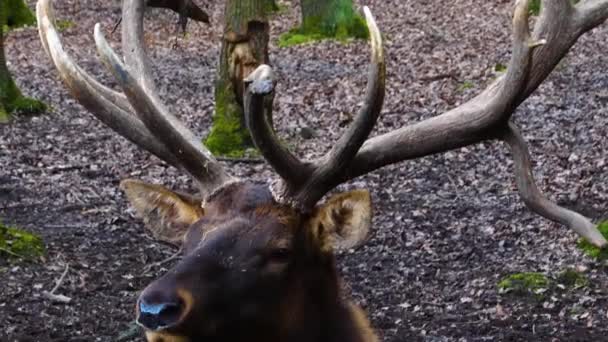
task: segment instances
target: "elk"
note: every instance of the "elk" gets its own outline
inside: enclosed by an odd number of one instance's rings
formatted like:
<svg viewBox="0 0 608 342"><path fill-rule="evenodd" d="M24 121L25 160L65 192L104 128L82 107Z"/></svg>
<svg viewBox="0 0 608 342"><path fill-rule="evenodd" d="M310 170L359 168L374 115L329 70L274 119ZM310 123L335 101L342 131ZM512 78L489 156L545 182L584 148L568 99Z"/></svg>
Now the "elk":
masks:
<svg viewBox="0 0 608 342"><path fill-rule="evenodd" d="M555 204L543 196L535 184L527 145L515 124L510 119L514 111L543 81L581 35L605 21L608 16L608 0L587 0L574 5L568 0L546 0L532 33L529 27L528 0L517 0L513 14L512 53L506 73L473 99L445 113L369 139L382 108L385 89L385 62L381 35L369 9L363 8L370 33L371 59L364 103L354 120L332 148L319 160L302 161L281 144L264 112L264 98L273 95L276 81L271 67L263 64L243 79L245 119L255 145L280 177L268 184L233 178L201 144L192 132L173 116L158 97L143 43L144 0L125 0L123 4L122 59L110 48L99 25L95 25L94 36L101 60L114 76L123 93L119 93L99 83L73 61L65 52L55 28L51 0L40 0L37 5L39 32L44 47L72 95L101 121L121 135L173 166L188 173L200 188L200 195L188 195L135 180L123 180L120 186L155 238L183 245L183 257L169 272L146 287L139 296L136 306L137 322L145 329L148 342L173 341L352 341L369 342L378 340L362 310L342 297L334 256L335 251L354 248L365 242L371 223L372 207L369 193L363 189L337 194L322 202L323 197L338 185L387 165L486 141L504 141L511 149L519 193L530 209L554 221L564 224L595 245L605 247L607 242L588 218Z"/></svg>

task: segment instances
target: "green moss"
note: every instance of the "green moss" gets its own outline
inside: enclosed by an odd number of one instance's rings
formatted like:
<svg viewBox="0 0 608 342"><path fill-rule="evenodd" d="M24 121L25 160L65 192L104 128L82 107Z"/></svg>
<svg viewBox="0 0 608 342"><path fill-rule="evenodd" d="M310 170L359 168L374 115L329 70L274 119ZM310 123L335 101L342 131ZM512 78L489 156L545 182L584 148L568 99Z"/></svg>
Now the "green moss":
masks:
<svg viewBox="0 0 608 342"><path fill-rule="evenodd" d="M588 286L589 281L585 275L571 268L568 268L560 273L557 277L557 282L566 286L570 287L579 288Z"/></svg>
<svg viewBox="0 0 608 342"><path fill-rule="evenodd" d="M523 273L518 273L512 274L502 279L497 286L500 292L508 292L521 295L535 294L536 295L540 294L545 289L549 286L550 282L548 278L541 273L529 272L525 272Z"/></svg>
<svg viewBox="0 0 608 342"><path fill-rule="evenodd" d="M539 15L541 6L541 0L532 0L529 5L529 10L530 14L537 16Z"/></svg>
<svg viewBox="0 0 608 342"><path fill-rule="evenodd" d="M36 235L14 227L8 227L0 223L0 254L3 254L9 257L15 257L29 260L33 260L42 257L45 253L44 243L40 237Z"/></svg>
<svg viewBox="0 0 608 342"><path fill-rule="evenodd" d="M7 75L0 75L0 102L4 105L7 112L12 112L13 104L18 99L22 97L22 95L20 91L17 87L7 70Z"/></svg>
<svg viewBox="0 0 608 342"><path fill-rule="evenodd" d="M301 28L294 29L279 36L278 47L286 47L305 44L326 39L335 39L342 42L346 42L347 40L352 38L367 39L369 35L364 18L358 17L355 19L355 24L348 26L341 25L337 26L333 32L326 32L316 29L310 29L308 30Z"/></svg>
<svg viewBox="0 0 608 342"><path fill-rule="evenodd" d="M301 33L299 29L295 29L297 30L292 30L284 34L279 37L278 46L281 47L287 47L296 45L300 45L316 41L322 40L328 38L320 34L305 34Z"/></svg>
<svg viewBox="0 0 608 342"><path fill-rule="evenodd" d="M578 248L582 250L585 254L593 258L601 261L608 260L608 248L601 249L593 245L585 240L581 238L578 243ZM608 220L600 223L597 227L601 234L608 240Z"/></svg>
<svg viewBox="0 0 608 342"><path fill-rule="evenodd" d="M278 15L284 13L288 11L288 6L284 4L280 4L275 1L270 1L270 0L266 3L266 7L265 9L266 13L274 15Z"/></svg>
<svg viewBox="0 0 608 342"><path fill-rule="evenodd" d="M6 123L9 121L10 117L8 113L4 108L0 102L0 123Z"/></svg>
<svg viewBox="0 0 608 342"><path fill-rule="evenodd" d="M243 121L243 115L242 110L234 98L234 95L226 95L232 93L231 88L216 87L216 102L212 128L210 133L204 142L205 146L215 155L222 155L235 158L241 157L245 155L245 149L251 145L250 137Z"/></svg>
<svg viewBox="0 0 608 342"><path fill-rule="evenodd" d="M26 26L34 25L36 21L35 17L31 10L26 5L23 0L3 0L0 5L4 6L4 13L8 13L7 14L6 22L2 24L7 26L11 29Z"/></svg>
<svg viewBox="0 0 608 342"><path fill-rule="evenodd" d="M369 35L367 24L364 18L359 15L355 14L352 17L337 25L336 30L336 38L340 40L344 40L349 38L368 39Z"/></svg>
<svg viewBox="0 0 608 342"><path fill-rule="evenodd" d="M10 112L15 113L32 115L41 114L47 110L47 105L41 101L31 98L22 96L13 101L10 105Z"/></svg>
<svg viewBox="0 0 608 342"><path fill-rule="evenodd" d="M42 102L35 99L23 96L10 76L6 77L5 75L3 88L0 81L0 102L4 110L0 109L0 121L5 122L9 120L11 114L15 113L19 114L34 115L41 114L47 110L47 106Z"/></svg>
<svg viewBox="0 0 608 342"><path fill-rule="evenodd" d="M367 24L364 18L355 12L351 0L338 0L332 10L327 11L327 15L306 17L301 27L293 29L279 37L279 46L284 47L307 43L325 39L336 39L340 41L345 41L352 38L359 39L368 39L369 35Z"/></svg>
<svg viewBox="0 0 608 342"><path fill-rule="evenodd" d="M460 92L462 92L466 90L474 88L474 86L475 86L473 82L466 80L468 81L465 81L461 84L459 86L457 90Z"/></svg>
<svg viewBox="0 0 608 342"><path fill-rule="evenodd" d="M71 28L74 26L74 22L70 20L56 20L56 27L59 32L62 32Z"/></svg>
<svg viewBox="0 0 608 342"><path fill-rule="evenodd" d="M497 73L503 73L507 71L507 66L501 63L499 63L494 66L494 71Z"/></svg>

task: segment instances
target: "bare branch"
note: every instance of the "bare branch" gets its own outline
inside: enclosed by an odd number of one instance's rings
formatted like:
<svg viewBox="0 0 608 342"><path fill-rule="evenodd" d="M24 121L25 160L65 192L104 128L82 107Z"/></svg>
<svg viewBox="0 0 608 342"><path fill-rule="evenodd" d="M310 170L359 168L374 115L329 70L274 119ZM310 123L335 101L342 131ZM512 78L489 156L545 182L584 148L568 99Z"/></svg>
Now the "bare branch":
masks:
<svg viewBox="0 0 608 342"><path fill-rule="evenodd" d="M514 163L515 175L519 192L523 200L529 209L551 220L567 226L581 236L591 243L599 247L606 247L608 243L592 222L587 218L571 210L562 207L554 203L545 197L539 190L535 183L532 170L531 157L526 143L515 124L510 122L505 129L501 139L508 144L512 152Z"/></svg>
<svg viewBox="0 0 608 342"><path fill-rule="evenodd" d="M244 110L246 122L254 143L268 162L279 175L283 179L292 184L301 184L310 173L309 168L296 157L281 143L267 119L265 113L264 97L271 94L274 91L275 77L273 72L269 65L260 65L257 69L248 76L244 81L246 88L244 100Z"/></svg>
<svg viewBox="0 0 608 342"><path fill-rule="evenodd" d="M71 298L64 295L56 294L55 293L60 287L62 284L69 270L69 264L66 263L66 267L65 267L64 271L58 280L57 280L55 285L51 291L44 291L43 290L42 295L48 299L54 302L62 303L66 304L70 303L72 299Z"/></svg>
<svg viewBox="0 0 608 342"><path fill-rule="evenodd" d="M174 126L174 122L165 115L146 91L145 84L139 83L131 70L128 70L106 41L98 23L95 27L95 39L100 56L105 65L112 73L123 90L131 104L144 124L178 159L182 167L202 184L202 188L209 193L231 179L207 150L203 149L200 142L185 128L180 130Z"/></svg>

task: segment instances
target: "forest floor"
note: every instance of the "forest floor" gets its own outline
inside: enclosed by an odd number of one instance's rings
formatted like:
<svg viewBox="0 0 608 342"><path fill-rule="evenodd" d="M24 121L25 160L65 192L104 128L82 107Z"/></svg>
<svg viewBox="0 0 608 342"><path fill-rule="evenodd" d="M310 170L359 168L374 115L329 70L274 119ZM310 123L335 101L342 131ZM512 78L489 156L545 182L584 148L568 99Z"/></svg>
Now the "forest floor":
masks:
<svg viewBox="0 0 608 342"><path fill-rule="evenodd" d="M371 189L375 214L371 240L359 250L339 257L339 265L350 295L367 310L376 329L386 341L608 341L608 266L584 256L576 246L577 236L566 228L542 218L526 209L516 192L509 153L502 143L489 142L387 167L341 187ZM184 190L192 189L188 178L137 148L102 125L72 99L61 83L33 27L9 33L7 44L9 66L24 93L50 103L53 112L34 118L22 116L0 128L0 220L42 235L48 250L45 261L33 263L0 260L0 341L143 341L133 323L135 299L142 288L172 265L154 265L176 251L152 240L130 210L117 185L121 178L134 177ZM496 76L496 65L507 64L510 51L510 17L513 1L450 0L442 1L392 0L362 0L357 3L370 6L386 39L388 74L386 104L374 135L439 114L474 96ZM539 90L518 109L515 118L530 146L539 185L550 198L597 221L608 216L608 24L584 35ZM279 34L298 24L298 10L292 1L282 13L272 18L271 60L281 77L274 106L277 131L301 157L319 156L331 146L360 103L366 82L367 44L359 41L346 44L332 41L281 49L276 46ZM173 13L151 10L146 34L162 97L173 111L202 136L208 132L213 105L213 83L221 33L222 6L220 1L206 6L213 18L212 27L191 24L186 39L180 36L177 49L172 49L177 19ZM56 0L57 16L75 23L62 32L67 48L80 65L108 85L113 82L97 60L92 35L94 23L100 21L108 31L120 17L120 1ZM552 280L571 267L586 276L589 285L573 288L554 283L540 296L520 296L498 293L497 284L503 277L520 272L540 272ZM267 164L226 163L234 175L264 180L271 174ZM67 304L50 303L41 293L52 287L68 265L68 273L57 292L73 299ZM304 140L299 131L310 127L316 135ZM117 43L118 32L110 37Z"/></svg>

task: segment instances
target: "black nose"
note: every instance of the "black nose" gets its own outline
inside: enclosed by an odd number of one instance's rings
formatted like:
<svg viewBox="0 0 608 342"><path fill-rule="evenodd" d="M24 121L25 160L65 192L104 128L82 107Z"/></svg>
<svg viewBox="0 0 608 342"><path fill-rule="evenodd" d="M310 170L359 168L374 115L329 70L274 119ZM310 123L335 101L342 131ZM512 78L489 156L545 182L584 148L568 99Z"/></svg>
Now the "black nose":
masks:
<svg viewBox="0 0 608 342"><path fill-rule="evenodd" d="M148 300L145 298L141 298L138 305L138 312L137 323L145 328L149 330L163 330L175 326L179 321L182 315L183 305L180 301L169 301L161 302Z"/></svg>

